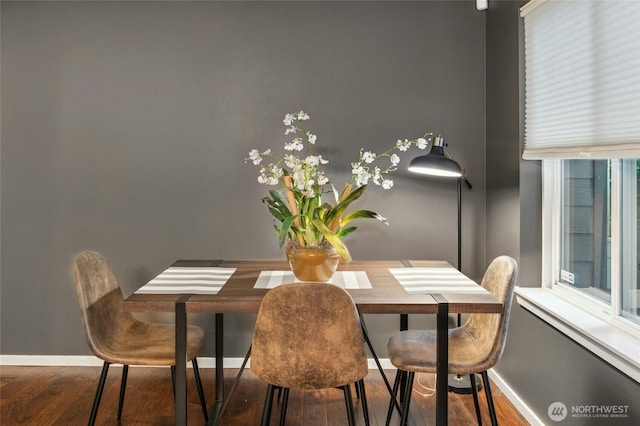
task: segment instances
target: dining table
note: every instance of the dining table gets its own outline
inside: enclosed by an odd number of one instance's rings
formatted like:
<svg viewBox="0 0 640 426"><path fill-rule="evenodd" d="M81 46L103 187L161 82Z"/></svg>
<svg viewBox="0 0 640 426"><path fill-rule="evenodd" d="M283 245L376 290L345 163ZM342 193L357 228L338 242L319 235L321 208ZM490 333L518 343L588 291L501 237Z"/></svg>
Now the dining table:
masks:
<svg viewBox="0 0 640 426"><path fill-rule="evenodd" d="M269 289L282 284L296 281L286 260L205 260L185 259L174 262L125 299L124 309L131 312L175 313L176 345L175 423L179 426L187 425L186 371L187 367L186 346L187 313L209 313L214 315L215 327L215 400L207 423L214 426L219 423L250 356L250 347L235 380L225 396L223 377L224 365L224 313L257 313L264 296ZM431 260L352 260L341 262L336 273L328 283L341 286L349 292L364 322L363 314L399 314L403 319L398 328L406 328L408 314L436 314L437 349L436 400L436 425L446 425L448 420L448 313L502 313L503 305L492 294L445 261ZM365 339L390 392L391 389L362 322Z"/></svg>

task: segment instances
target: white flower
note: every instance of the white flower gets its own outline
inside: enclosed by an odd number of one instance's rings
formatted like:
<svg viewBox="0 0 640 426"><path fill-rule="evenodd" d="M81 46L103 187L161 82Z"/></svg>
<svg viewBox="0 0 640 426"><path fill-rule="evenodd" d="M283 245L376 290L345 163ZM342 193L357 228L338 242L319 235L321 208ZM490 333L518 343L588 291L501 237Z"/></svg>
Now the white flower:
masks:
<svg viewBox="0 0 640 426"><path fill-rule="evenodd" d="M397 166L398 165L400 161L400 157L396 154L392 154L390 158L390 160L393 166Z"/></svg>
<svg viewBox="0 0 640 426"><path fill-rule="evenodd" d="M279 181L276 177L272 176L269 180L269 184L270 186L274 186L278 185Z"/></svg>
<svg viewBox="0 0 640 426"><path fill-rule="evenodd" d="M321 185L321 186L326 184L329 183L329 179L321 172L319 172L317 178L318 176L318 184Z"/></svg>
<svg viewBox="0 0 640 426"><path fill-rule="evenodd" d="M304 163L308 165L313 167L318 165L320 161L320 158L317 156L310 155L312 156L307 156L304 161Z"/></svg>
<svg viewBox="0 0 640 426"><path fill-rule="evenodd" d="M396 145L400 151L404 152L408 150L410 146L410 142L406 139L404 141L398 140L396 144Z"/></svg>
<svg viewBox="0 0 640 426"><path fill-rule="evenodd" d="M286 126L291 126L295 118L294 114L288 114L290 113L286 114L284 119L283 121Z"/></svg>
<svg viewBox="0 0 640 426"><path fill-rule="evenodd" d="M304 147L301 138L296 138L291 141L291 143L285 144L284 148L288 151L302 151Z"/></svg>
<svg viewBox="0 0 640 426"><path fill-rule="evenodd" d="M317 136L308 132L307 133L308 140L310 144L315 144L317 137Z"/></svg>
<svg viewBox="0 0 640 426"><path fill-rule="evenodd" d="M297 114L297 118L300 120L309 120L309 115L303 111L301 111Z"/></svg>
<svg viewBox="0 0 640 426"><path fill-rule="evenodd" d="M356 167L352 170L353 175L355 176L356 180L355 182L357 186L361 186L366 185L371 178L371 174L368 171L368 170L361 166L357 163L353 163Z"/></svg>
<svg viewBox="0 0 640 426"><path fill-rule="evenodd" d="M297 157L292 154L287 154L289 155L285 155L284 160L286 166L290 168L294 168L296 165L298 161Z"/></svg>
<svg viewBox="0 0 640 426"><path fill-rule="evenodd" d="M417 141L417 147L422 150L426 148L427 148L428 143L426 139L424 138L418 138Z"/></svg>
<svg viewBox="0 0 640 426"><path fill-rule="evenodd" d="M315 192L314 187L315 181L312 179L308 179L305 183L304 189L302 190L303 194L304 195L308 197L313 197L315 196Z"/></svg>
<svg viewBox="0 0 640 426"><path fill-rule="evenodd" d="M376 160L376 154L370 151L367 151L362 154L362 158L365 163L369 164Z"/></svg>
<svg viewBox="0 0 640 426"><path fill-rule="evenodd" d="M285 135L287 135L291 133L296 133L296 127L292 125L285 131Z"/></svg>
<svg viewBox="0 0 640 426"><path fill-rule="evenodd" d="M393 187L393 181L388 179L384 179L382 182L382 185L383 189L389 189Z"/></svg>
<svg viewBox="0 0 640 426"><path fill-rule="evenodd" d="M256 165L260 164L261 163L263 159L260 153L257 149L254 149L249 152L249 159L252 160L253 164Z"/></svg>
<svg viewBox="0 0 640 426"><path fill-rule="evenodd" d="M261 167L260 174L258 178L258 183L274 186L278 185L279 181L283 174L282 169L278 167L273 164L270 164L266 167Z"/></svg>
<svg viewBox="0 0 640 426"><path fill-rule="evenodd" d="M381 170L379 167L375 167L373 172L372 175L372 180L376 185L380 185L381 174Z"/></svg>

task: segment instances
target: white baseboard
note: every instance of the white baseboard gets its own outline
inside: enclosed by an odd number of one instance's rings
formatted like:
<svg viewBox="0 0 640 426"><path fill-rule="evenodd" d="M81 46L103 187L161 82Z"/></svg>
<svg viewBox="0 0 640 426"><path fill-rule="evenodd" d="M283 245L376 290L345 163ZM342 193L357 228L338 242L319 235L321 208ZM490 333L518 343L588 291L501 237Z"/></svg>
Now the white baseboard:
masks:
<svg viewBox="0 0 640 426"><path fill-rule="evenodd" d="M545 424L526 404L520 397L498 373L494 369L488 370L488 374L491 380L500 390L527 421L533 426L545 426Z"/></svg>
<svg viewBox="0 0 640 426"><path fill-rule="evenodd" d="M103 366L103 361L96 357L91 355L83 356L57 355L0 355L0 366L4 365L21 366ZM202 368L215 368L215 357L198 357L198 365ZM225 368L240 368L244 358L224 358ZM379 359L383 369L392 369L394 368L388 359ZM377 369L374 359L369 359L369 369ZM250 360L246 366L250 368Z"/></svg>
<svg viewBox="0 0 640 426"><path fill-rule="evenodd" d="M19 366L92 366L100 367L104 362L95 356L77 356L61 355L57 356L45 355L0 355L0 366L6 365ZM545 425L526 404L501 376L492 369L488 373L491 379L507 398L514 406L532 426L543 426ZM198 363L200 368L215 368L215 357L198 357ZM240 368L244 358L225 358L225 368ZM384 369L395 369L388 359L379 359L380 363ZM369 359L369 369L377 369L374 359ZM250 361L246 366L250 368Z"/></svg>
<svg viewBox="0 0 640 426"><path fill-rule="evenodd" d="M81 356L59 355L0 355L0 366L6 365L17 366L103 366L103 361L94 356Z"/></svg>

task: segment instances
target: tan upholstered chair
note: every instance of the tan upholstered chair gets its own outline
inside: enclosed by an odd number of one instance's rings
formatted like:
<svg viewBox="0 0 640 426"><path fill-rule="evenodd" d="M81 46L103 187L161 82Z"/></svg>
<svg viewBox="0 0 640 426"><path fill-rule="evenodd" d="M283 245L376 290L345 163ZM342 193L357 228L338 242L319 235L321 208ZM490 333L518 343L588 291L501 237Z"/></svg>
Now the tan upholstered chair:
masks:
<svg viewBox="0 0 640 426"><path fill-rule="evenodd" d="M368 424L368 417L363 378L368 374L367 359L359 316L353 301L345 290L332 284L308 282L285 284L270 290L264 297L258 314L252 343L251 372L269 385L263 411L262 424L269 425L274 389L279 388L285 389L281 409L281 424L284 424L289 388L308 389L323 389L339 387L343 390L350 425L354 425L355 419L350 388L350 383L355 383L361 397L365 420Z"/></svg>
<svg viewBox="0 0 640 426"><path fill-rule="evenodd" d="M89 422L90 426L94 424L108 371L110 364L122 364L123 368L118 411L118 420L121 416L129 365L171 366L172 377L175 378L175 326L167 324L158 324L139 321L129 313L123 310L123 294L114 274L105 257L99 253L87 251L82 253L75 259L74 272L77 293L81 310L86 339L93 354L104 361L101 377L97 389ZM205 420L207 413L197 362L195 357L203 342L204 332L200 327L188 326L187 356L192 363Z"/></svg>
<svg viewBox="0 0 640 426"><path fill-rule="evenodd" d="M460 327L449 330L449 374L470 375L477 417L480 425L481 418L474 373L481 373L488 404L492 424L497 424L487 371L496 364L503 351L506 338L513 293L517 277L517 265L514 259L507 256L500 256L492 261L485 273L481 285L503 303L503 314L470 314L468 320ZM396 333L389 339L387 347L390 361L398 370L394 387L394 394L396 394L402 379L407 378L400 424L404 426L408 417L409 405L414 373L436 373L436 330L409 330ZM393 410L395 401L391 400L386 423L388 426Z"/></svg>

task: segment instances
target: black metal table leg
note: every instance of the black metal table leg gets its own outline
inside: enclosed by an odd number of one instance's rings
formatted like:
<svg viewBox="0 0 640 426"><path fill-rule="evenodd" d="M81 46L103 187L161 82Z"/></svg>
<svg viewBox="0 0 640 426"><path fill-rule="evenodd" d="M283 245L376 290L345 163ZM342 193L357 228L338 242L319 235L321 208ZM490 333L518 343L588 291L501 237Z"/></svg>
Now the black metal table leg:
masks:
<svg viewBox="0 0 640 426"><path fill-rule="evenodd" d="M175 413L177 426L186 426L187 422L187 394L186 389L187 349L187 325L186 302L191 296L187 294L180 297L176 303L175 308L175 368L176 372L175 397Z"/></svg>
<svg viewBox="0 0 640 426"><path fill-rule="evenodd" d="M438 304L437 321L437 326L436 330L437 334L437 339L436 369L437 373L436 384L436 425L441 426L446 426L448 421L448 322L449 308L447 299L443 296L439 294L433 296Z"/></svg>
<svg viewBox="0 0 640 426"><path fill-rule="evenodd" d="M406 386L407 380L406 376L403 375L401 380L400 387L400 400L404 402L405 396ZM408 330L408 314L400 314L400 331L403 331Z"/></svg>
<svg viewBox="0 0 640 426"><path fill-rule="evenodd" d="M400 314L400 325L399 330L401 331L408 330L408 314Z"/></svg>
<svg viewBox="0 0 640 426"><path fill-rule="evenodd" d="M400 383L400 401L405 401L405 395L407 380L407 376L403 374ZM399 330L402 331L408 330L408 314L400 314L400 325ZM412 263L408 260L402 260L401 262L405 268L413 268ZM395 395L394 397L394 403L395 401ZM401 409L398 407L399 411Z"/></svg>
<svg viewBox="0 0 640 426"><path fill-rule="evenodd" d="M224 320L223 313L215 313L215 371L216 382L215 395L215 401L213 413L209 418L214 420L214 422L218 421L224 400Z"/></svg>

